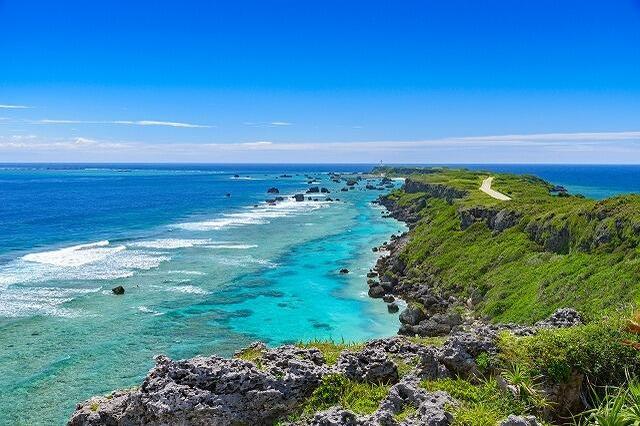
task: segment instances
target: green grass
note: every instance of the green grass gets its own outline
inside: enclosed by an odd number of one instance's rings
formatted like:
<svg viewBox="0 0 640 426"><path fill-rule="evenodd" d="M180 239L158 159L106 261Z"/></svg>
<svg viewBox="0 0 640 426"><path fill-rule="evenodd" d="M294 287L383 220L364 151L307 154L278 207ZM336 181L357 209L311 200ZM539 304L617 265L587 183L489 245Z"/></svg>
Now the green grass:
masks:
<svg viewBox="0 0 640 426"><path fill-rule="evenodd" d="M602 392L602 396L594 390L595 407L584 413L576 419L576 423L581 425L632 426L640 424L640 383L637 378L631 378L625 385L617 387L608 387Z"/></svg>
<svg viewBox="0 0 640 426"><path fill-rule="evenodd" d="M401 255L408 267L406 273L408 280L418 283L428 282L445 293L465 297L475 291L484 296L477 312L497 321L531 323L547 316L559 307L574 307L592 318L597 318L602 312L637 303L640 297L640 196L630 195L598 201L575 197L560 197L549 194L550 184L534 177L459 170L440 169L437 173L412 175L408 178L427 184L445 185L468 192L466 196L450 203L445 199L429 198L420 212L421 221L410 232L411 238ZM459 211L473 207L499 210L505 208L521 216L517 225L500 233L494 233L481 221L461 230ZM489 175L495 176L493 188L514 198L506 203L496 200L478 190L482 180ZM401 205L413 205L427 196L422 192L408 194L399 189L388 196ZM566 228L569 237L565 245L552 247L553 235ZM608 242L596 243L602 234L608 235Z"/></svg>
<svg viewBox="0 0 640 426"><path fill-rule="evenodd" d="M362 343L337 343L330 341L318 340L314 340L309 342L300 342L295 345L301 348L317 348L323 355L327 364L332 365L336 363L342 350L358 351L362 349L363 345Z"/></svg>
<svg viewBox="0 0 640 426"><path fill-rule="evenodd" d="M527 414L529 411L526 403L517 399L508 392L499 388L495 379L489 379L479 384L474 384L462 379L444 379L433 381L422 381L420 386L429 391L444 391L448 393L456 400L457 404L449 408L454 417L454 425L475 426L494 426L511 414Z"/></svg>
<svg viewBox="0 0 640 426"><path fill-rule="evenodd" d="M404 409L400 412L394 415L394 420L399 423L402 422L413 415L416 414L417 410L415 407L409 404L407 404L402 408Z"/></svg>
<svg viewBox="0 0 640 426"><path fill-rule="evenodd" d="M440 347L446 342L446 337L426 337L412 336L406 338L416 344L424 346L429 346Z"/></svg>
<svg viewBox="0 0 640 426"><path fill-rule="evenodd" d="M240 359L247 361L253 362L259 370L262 366L261 363L261 359L264 351L248 347L250 348L245 348L238 352L234 357Z"/></svg>
<svg viewBox="0 0 640 426"><path fill-rule="evenodd" d="M386 397L389 391L389 385L378 384L362 383L347 379L344 375L338 374L331 374L323 377L322 382L314 391L303 407L303 412L309 414L324 410L338 404L345 409L349 410L362 415L370 414L376 411L382 399Z"/></svg>

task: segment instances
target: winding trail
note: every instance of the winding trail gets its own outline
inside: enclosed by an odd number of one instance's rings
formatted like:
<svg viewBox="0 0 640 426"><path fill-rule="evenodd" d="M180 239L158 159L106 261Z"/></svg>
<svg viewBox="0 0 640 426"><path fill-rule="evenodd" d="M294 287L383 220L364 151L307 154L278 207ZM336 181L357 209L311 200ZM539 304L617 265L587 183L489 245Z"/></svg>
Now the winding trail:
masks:
<svg viewBox="0 0 640 426"><path fill-rule="evenodd" d="M492 197L499 200L503 201L507 201L511 200L511 198L495 190L491 189L491 185L494 177L489 177L484 179L479 189L483 192Z"/></svg>

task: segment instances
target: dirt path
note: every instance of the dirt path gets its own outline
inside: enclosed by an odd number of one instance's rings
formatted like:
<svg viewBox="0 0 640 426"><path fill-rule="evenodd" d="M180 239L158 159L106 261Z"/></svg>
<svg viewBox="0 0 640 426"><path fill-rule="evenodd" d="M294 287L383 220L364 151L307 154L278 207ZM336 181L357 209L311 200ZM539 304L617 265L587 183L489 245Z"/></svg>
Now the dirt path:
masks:
<svg viewBox="0 0 640 426"><path fill-rule="evenodd" d="M484 179L479 189L483 192L492 197L499 200L503 201L507 201L511 200L511 198L495 190L491 189L491 185L494 178L489 176L488 178Z"/></svg>

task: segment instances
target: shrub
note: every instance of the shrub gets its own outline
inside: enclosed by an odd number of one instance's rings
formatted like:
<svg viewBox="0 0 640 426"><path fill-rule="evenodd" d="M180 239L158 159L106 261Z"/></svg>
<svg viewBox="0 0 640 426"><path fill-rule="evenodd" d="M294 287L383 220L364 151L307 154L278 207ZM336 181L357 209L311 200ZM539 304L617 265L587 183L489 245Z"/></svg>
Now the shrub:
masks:
<svg viewBox="0 0 640 426"><path fill-rule="evenodd" d="M615 385L625 381L626 369L633 374L640 372L640 351L628 343L639 342L639 336L627 331L622 319L604 319L587 325L561 329L543 330L532 336L516 337L505 332L499 337L500 359L504 365L518 364L529 371L535 376L541 375L547 380L554 383L562 383L567 381L572 371L585 374L589 382L595 385Z"/></svg>

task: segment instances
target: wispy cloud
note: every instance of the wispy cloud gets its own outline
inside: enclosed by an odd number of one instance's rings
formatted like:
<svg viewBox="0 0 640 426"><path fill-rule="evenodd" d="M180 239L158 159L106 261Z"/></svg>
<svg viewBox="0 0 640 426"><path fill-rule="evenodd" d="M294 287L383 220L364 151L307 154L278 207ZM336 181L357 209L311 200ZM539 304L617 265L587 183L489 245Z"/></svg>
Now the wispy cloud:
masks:
<svg viewBox="0 0 640 426"><path fill-rule="evenodd" d="M43 119L32 122L36 124L84 124L107 125L118 125L141 126L159 126L179 128L210 128L214 126L180 122L168 121L146 120L140 120L136 121L130 120L95 121L87 120L50 119Z"/></svg>
<svg viewBox="0 0 640 426"><path fill-rule="evenodd" d="M7 104L0 104L0 109L25 109L32 108L29 106L21 105Z"/></svg>
<svg viewBox="0 0 640 426"><path fill-rule="evenodd" d="M640 163L640 131L618 132L547 133L533 134L456 137L405 141L348 141L310 142L304 141L287 143L263 140L231 143L175 143L135 142L100 140L88 137L58 138L54 139L29 135L0 136L0 151L16 158L45 158L51 161L68 161L72 159L79 161L180 161L189 162L199 161L254 162L264 161L279 162L377 162L381 160L392 162L419 163L528 162L601 162Z"/></svg>
<svg viewBox="0 0 640 426"><path fill-rule="evenodd" d="M478 136L457 138L461 140L474 141L586 141L593 140L597 141L608 140L627 140L640 139L640 131L624 131L622 132L586 132L564 133L551 133L529 134L498 135L494 136Z"/></svg>
<svg viewBox="0 0 640 426"><path fill-rule="evenodd" d="M134 125L141 126L164 126L168 127L189 128L209 128L213 126L179 122L161 121L150 120L132 121L124 121L120 120L112 122L114 124Z"/></svg>
<svg viewBox="0 0 640 426"><path fill-rule="evenodd" d="M273 121L271 122L244 122L243 124L247 126L260 128L269 127L284 127L291 126L294 124L293 123L285 121Z"/></svg>

